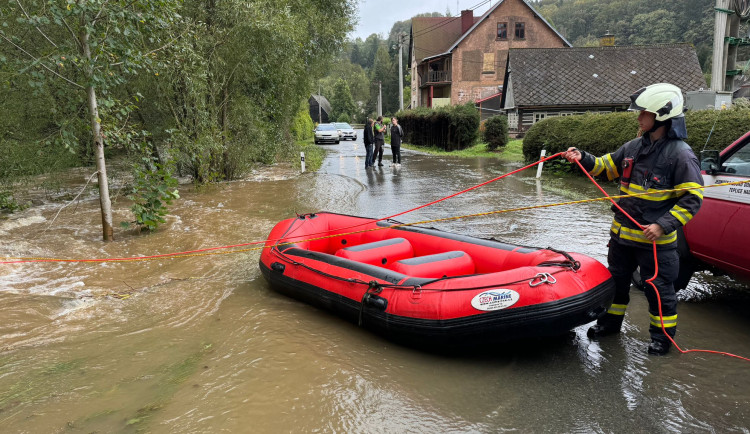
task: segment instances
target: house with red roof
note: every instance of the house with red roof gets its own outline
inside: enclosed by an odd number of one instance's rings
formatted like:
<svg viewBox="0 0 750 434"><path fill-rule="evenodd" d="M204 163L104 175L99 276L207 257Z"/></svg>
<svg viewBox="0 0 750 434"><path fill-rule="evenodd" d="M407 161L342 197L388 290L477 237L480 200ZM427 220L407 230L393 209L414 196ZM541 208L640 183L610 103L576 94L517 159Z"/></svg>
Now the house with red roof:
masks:
<svg viewBox="0 0 750 434"><path fill-rule="evenodd" d="M435 107L481 101L490 106L498 106L497 101L503 90L508 50L515 48L568 48L572 45L559 33L525 0L500 0L481 16L475 17L470 9L462 11L460 17L417 17L412 19L409 52L412 79L411 86L411 107Z"/></svg>

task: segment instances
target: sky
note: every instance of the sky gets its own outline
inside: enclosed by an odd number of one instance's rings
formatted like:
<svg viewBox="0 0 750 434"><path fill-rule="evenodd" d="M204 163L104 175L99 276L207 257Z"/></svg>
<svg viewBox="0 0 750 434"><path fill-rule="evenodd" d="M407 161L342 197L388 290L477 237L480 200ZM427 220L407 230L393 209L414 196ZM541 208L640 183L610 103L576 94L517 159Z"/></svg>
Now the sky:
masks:
<svg viewBox="0 0 750 434"><path fill-rule="evenodd" d="M460 10L474 9L474 16L480 16L489 9L490 5L494 5L500 0L357 0L357 11L358 23L353 32L348 35L352 39L360 38L364 40L373 33L379 34L383 37L387 37L394 23L407 20L420 13L438 12L444 15L449 8L451 16L460 16Z"/></svg>

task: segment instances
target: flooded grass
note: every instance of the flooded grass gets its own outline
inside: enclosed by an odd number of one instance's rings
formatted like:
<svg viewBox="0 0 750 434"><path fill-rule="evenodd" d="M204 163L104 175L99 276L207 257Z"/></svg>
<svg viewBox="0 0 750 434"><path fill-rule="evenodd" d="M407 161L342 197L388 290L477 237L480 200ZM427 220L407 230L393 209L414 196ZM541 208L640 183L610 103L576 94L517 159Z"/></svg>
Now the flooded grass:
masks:
<svg viewBox="0 0 750 434"><path fill-rule="evenodd" d="M126 418L125 423L126 427L136 427L138 431L146 430L144 426L158 412L163 409L185 381L198 372L201 362L206 354L212 351L212 344L203 344L201 349L182 360L165 366L158 370L161 376L155 386L156 392L155 400L137 409L135 413L132 417Z"/></svg>
<svg viewBox="0 0 750 434"><path fill-rule="evenodd" d="M71 361L63 362L59 362L47 368L42 371L44 375L59 375L67 373L72 371L82 366L84 361L81 359L76 359Z"/></svg>
<svg viewBox="0 0 750 434"><path fill-rule="evenodd" d="M504 148L492 151L487 148L487 144L481 142L463 150L453 151L446 151L437 147L427 147L415 146L403 143L402 147L406 149L423 152L433 155L448 155L466 158L474 158L479 157L500 159L504 161L512 162L517 161L523 161L522 142L521 138L516 140L511 140Z"/></svg>
<svg viewBox="0 0 750 434"><path fill-rule="evenodd" d="M311 140L306 140L302 141L297 141L291 148L291 150L280 155L280 158L284 164L289 164L295 167L300 167L300 153L304 151L305 157L305 161L306 171L312 172L316 171L320 168L327 153L326 149L314 144Z"/></svg>
<svg viewBox="0 0 750 434"><path fill-rule="evenodd" d="M83 373L80 370L83 365L84 359L76 359L64 362L58 362L26 374L0 394L0 412L7 408L15 406L24 403L29 403L41 397L55 395L55 390L45 390L45 388L52 384L58 384L64 381L64 378L77 371ZM0 366L11 369L15 368L8 358L4 360L0 360ZM5 376L6 372L3 369L0 373L0 377Z"/></svg>

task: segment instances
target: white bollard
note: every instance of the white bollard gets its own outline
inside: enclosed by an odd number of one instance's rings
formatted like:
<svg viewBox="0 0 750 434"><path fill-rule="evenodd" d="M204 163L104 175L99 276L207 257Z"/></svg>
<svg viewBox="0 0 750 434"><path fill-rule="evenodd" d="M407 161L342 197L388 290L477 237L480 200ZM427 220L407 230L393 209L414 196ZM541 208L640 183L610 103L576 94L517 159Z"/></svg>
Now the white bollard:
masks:
<svg viewBox="0 0 750 434"><path fill-rule="evenodd" d="M302 152L300 153L301 163L301 170L304 174L305 170L305 156L304 152Z"/></svg>
<svg viewBox="0 0 750 434"><path fill-rule="evenodd" d="M539 163L537 172L536 177L536 178L540 178L542 173L543 165L545 163L541 162L543 163ZM546 150L543 149L541 152L540 160L544 158L546 154Z"/></svg>

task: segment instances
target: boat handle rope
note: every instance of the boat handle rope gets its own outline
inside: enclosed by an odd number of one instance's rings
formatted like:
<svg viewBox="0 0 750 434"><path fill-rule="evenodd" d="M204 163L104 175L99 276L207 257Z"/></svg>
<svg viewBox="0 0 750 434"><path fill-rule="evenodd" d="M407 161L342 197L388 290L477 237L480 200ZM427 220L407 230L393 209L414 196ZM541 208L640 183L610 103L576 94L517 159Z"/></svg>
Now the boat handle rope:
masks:
<svg viewBox="0 0 750 434"><path fill-rule="evenodd" d="M538 264L538 266L555 266L566 267L570 268L573 272L577 272L581 266L580 262L574 259L568 252L550 247L548 247L545 249L559 254L565 257L567 261L558 262L554 261L549 261Z"/></svg>
<svg viewBox="0 0 750 434"><path fill-rule="evenodd" d="M382 292L383 288L381 284L374 280L373 280L368 283L369 285L364 294L360 302L359 312L358 319L358 326L362 327L363 320L363 316L364 308L365 304L370 297L374 294L378 294Z"/></svg>
<svg viewBox="0 0 750 434"><path fill-rule="evenodd" d="M377 290L372 293L380 293L384 288L388 288L396 290L411 290L415 298L420 298L423 290L437 292L449 292L491 289L503 286L507 286L519 284L526 282L533 283L539 276L543 274L547 276L549 281L543 283L557 283L553 275L558 273L567 271L570 265L566 263L560 263L560 269L552 272L537 273L535 276L520 279L513 281L488 285L470 287L450 288L435 289L429 288L424 288L424 286L446 280L463 277L465 276L456 276L439 278L424 283L413 285L409 285L389 283L385 284L374 281L367 282L361 279L345 278L321 271L302 262L296 261L288 256L275 246L271 246L271 251L276 257L292 265L304 267L308 270L329 278L346 282L359 284L368 286L363 298L371 291L373 284L377 285ZM555 265L550 262L549 266Z"/></svg>
<svg viewBox="0 0 750 434"><path fill-rule="evenodd" d="M744 357L730 353L721 351L698 349L691 349L683 350L676 342L673 337L668 334L664 325L661 299L659 291L653 281L657 278L659 271L658 267L657 246L656 241L652 241L652 246L654 262L654 275L645 281L653 288L657 301L662 332L681 354L692 353L705 353L722 355L739 359L750 362L750 358ZM636 220L629 214L615 201L607 193L596 181L586 169L582 165L580 161L576 160L576 164L589 179L603 194L620 211L631 221L644 231L645 227Z"/></svg>

